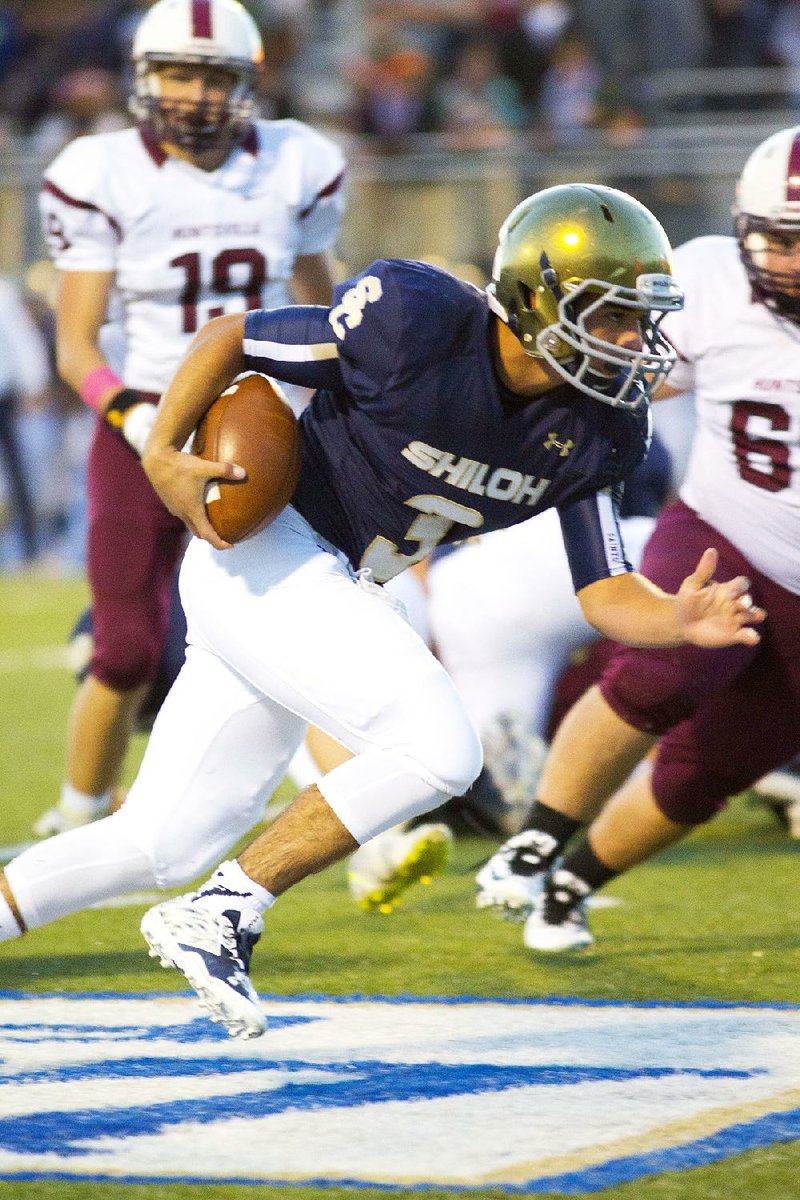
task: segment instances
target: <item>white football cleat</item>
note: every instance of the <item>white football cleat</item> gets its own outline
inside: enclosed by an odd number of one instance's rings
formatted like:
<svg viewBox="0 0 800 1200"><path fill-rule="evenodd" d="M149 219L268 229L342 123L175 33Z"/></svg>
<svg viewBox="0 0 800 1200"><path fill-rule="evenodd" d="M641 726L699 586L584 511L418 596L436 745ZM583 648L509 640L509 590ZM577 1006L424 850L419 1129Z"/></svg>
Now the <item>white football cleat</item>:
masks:
<svg viewBox="0 0 800 1200"><path fill-rule="evenodd" d="M529 949L547 953L571 951L586 948L594 942L586 921L586 899L590 893L590 888L584 882L568 871L557 868L547 880L545 887L534 903L523 932L523 944Z"/></svg>
<svg viewBox="0 0 800 1200"><path fill-rule="evenodd" d="M759 798L771 807L784 825L791 838L800 840L800 767L795 761L783 768L771 772L759 779L753 786L753 790Z"/></svg>
<svg viewBox="0 0 800 1200"><path fill-rule="evenodd" d="M557 843L550 835L536 830L527 830L507 840L484 865L476 876L476 904L478 908L492 907L499 910L499 914L510 920L525 920L537 898L541 894Z"/></svg>
<svg viewBox="0 0 800 1200"><path fill-rule="evenodd" d="M367 911L378 911L388 914L399 904L403 893L415 883L429 884L434 875L442 872L448 857L453 834L447 825L439 823L429 823L420 825L407 831L401 828L390 829L370 840L353 853L349 861L348 882L351 895L359 907Z"/></svg>
<svg viewBox="0 0 800 1200"><path fill-rule="evenodd" d="M150 947L150 956L160 958L162 966L176 968L184 974L213 1020L223 1024L230 1036L248 1038L260 1036L266 1028L266 1021L256 992L248 976L251 953L263 929L263 919L255 910L230 907L222 912L208 906L195 893L163 902L146 912L141 923L141 931Z"/></svg>

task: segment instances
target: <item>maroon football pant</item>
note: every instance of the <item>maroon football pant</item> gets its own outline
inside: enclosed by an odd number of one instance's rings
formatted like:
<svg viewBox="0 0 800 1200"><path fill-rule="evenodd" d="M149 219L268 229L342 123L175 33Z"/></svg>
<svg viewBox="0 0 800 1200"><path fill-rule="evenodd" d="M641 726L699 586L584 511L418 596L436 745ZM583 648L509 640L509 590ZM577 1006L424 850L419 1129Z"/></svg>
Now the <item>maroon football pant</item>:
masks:
<svg viewBox="0 0 800 1200"><path fill-rule="evenodd" d="M679 824L695 824L710 819L730 796L753 784L765 773L786 763L800 751L800 599L760 573L724 538L679 500L661 513L644 553L641 573L671 593L694 568L704 548L714 546L720 555L716 576L720 581L742 574L750 578L753 600L768 611L760 645L707 650L692 646L657 650L617 646L599 681L602 694L618 716L639 730L661 735L651 778L654 796L663 814Z"/></svg>
<svg viewBox="0 0 800 1200"><path fill-rule="evenodd" d="M97 421L88 464L88 573L92 596L93 652L90 673L113 690L126 691L152 681L156 676L168 626L171 586L187 535L183 524L166 509L151 486L134 451L102 420Z"/></svg>

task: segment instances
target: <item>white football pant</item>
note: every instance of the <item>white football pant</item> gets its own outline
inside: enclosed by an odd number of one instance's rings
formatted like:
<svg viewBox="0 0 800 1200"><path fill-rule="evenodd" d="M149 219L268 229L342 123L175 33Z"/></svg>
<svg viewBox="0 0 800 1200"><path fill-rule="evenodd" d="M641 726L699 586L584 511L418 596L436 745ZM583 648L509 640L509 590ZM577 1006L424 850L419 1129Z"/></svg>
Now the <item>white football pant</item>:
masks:
<svg viewBox="0 0 800 1200"><path fill-rule="evenodd" d="M428 575L428 599L431 636L469 714L482 736L489 736L501 717L508 717L541 737L546 731L555 685L572 654L598 636L585 621L573 588L557 512L549 510L517 525L473 539L431 565ZM655 521L635 516L621 523L627 557L635 567Z"/></svg>
<svg viewBox="0 0 800 1200"><path fill-rule="evenodd" d="M29 928L133 887L180 885L207 871L256 823L311 722L355 752L355 757L329 773L318 785L329 805L358 842L442 804L449 796L462 794L478 775L482 762L479 739L445 670L381 590L355 577L342 555L324 543L294 509L288 507L267 530L223 553L194 538L181 569L181 595L188 623L187 661L157 718L139 774L121 810L113 816L32 847L7 867L7 878Z"/></svg>

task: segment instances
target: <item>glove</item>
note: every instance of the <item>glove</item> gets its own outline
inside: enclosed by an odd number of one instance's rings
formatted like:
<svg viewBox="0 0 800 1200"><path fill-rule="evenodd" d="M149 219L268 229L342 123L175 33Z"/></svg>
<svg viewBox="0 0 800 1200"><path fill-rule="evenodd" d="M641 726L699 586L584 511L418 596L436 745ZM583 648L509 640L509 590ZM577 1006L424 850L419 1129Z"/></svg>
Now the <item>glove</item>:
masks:
<svg viewBox="0 0 800 1200"><path fill-rule="evenodd" d="M140 458L146 441L155 420L157 408L155 404L143 398L139 392L133 389L125 388L115 395L105 411L104 417L108 424L119 433Z"/></svg>

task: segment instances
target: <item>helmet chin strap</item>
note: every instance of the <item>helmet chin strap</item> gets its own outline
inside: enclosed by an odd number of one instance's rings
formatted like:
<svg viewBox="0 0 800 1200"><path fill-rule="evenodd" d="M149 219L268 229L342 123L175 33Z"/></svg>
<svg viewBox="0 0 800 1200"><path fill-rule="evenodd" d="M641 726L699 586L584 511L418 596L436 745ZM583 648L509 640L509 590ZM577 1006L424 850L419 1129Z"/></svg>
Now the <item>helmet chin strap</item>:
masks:
<svg viewBox="0 0 800 1200"><path fill-rule="evenodd" d="M541 270L541 277L542 281L551 291L557 303L560 303L564 295L560 282L558 274L553 267L546 252L542 251L539 262Z"/></svg>

